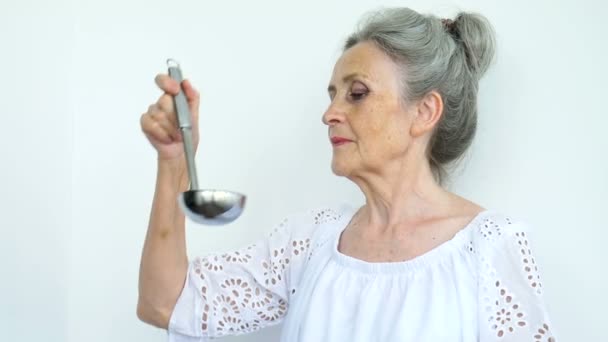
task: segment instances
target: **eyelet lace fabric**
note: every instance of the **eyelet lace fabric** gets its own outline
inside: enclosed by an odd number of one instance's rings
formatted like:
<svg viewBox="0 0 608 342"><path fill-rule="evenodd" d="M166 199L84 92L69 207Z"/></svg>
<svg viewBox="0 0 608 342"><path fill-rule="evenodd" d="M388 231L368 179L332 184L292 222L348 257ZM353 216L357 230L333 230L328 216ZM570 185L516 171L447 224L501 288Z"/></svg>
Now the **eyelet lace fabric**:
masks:
<svg viewBox="0 0 608 342"><path fill-rule="evenodd" d="M206 341L228 335L241 335L281 323L285 320L292 300L298 295L299 285L310 259L317 253L325 253L313 236L321 230L338 234L342 229L337 224L344 224L343 216L354 214L345 210L326 208L291 215L276 225L261 239L255 243L229 253L211 254L191 260L185 285L172 314L168 330L169 342ZM434 253L439 265L456 262L474 266L475 274L449 274L452 278L463 279L463 284L476 294L474 300L462 301L460 310L476 314L477 322L467 322L454 328L468 331L458 331L458 336L476 336L476 341L539 341L552 342L556 341L542 298L542 284L538 268L528 238L529 232L527 226L504 215L492 212L479 217L449 242L455 251L442 246L444 254ZM370 275L356 268L337 269L336 274L353 274L347 286L355 286L358 280L370 282ZM329 317L318 323L302 323L302 329L323 329L324 325L340 324L340 317ZM433 275L435 264L428 262L417 266L428 268L410 270L419 277L431 274L430 279L441 279ZM400 274L374 274L373 282L394 281ZM426 341L422 335L414 339L392 339L385 334L371 339L387 341ZM371 337L344 336L340 340L365 341ZM433 322L431 318L422 323L435 330L443 322ZM315 316L315 307L309 307L306 311L312 320ZM404 309L415 311L423 309L404 304ZM432 297L435 293L415 293L411 295ZM389 322L389 329L400 330L400 326ZM444 341L466 341L452 336ZM289 317L293 320L307 322L303 317ZM362 267L371 267L373 263L360 262ZM403 277L397 281L406 282L411 278ZM344 298L333 298L336 302L348 300ZM345 335L354 329L346 326ZM306 302L320 302L305 297ZM331 268L342 265L330 262ZM328 308L337 305L328 301ZM394 322L399 322L399 317L393 317ZM320 254L317 258L327 257Z"/></svg>
<svg viewBox="0 0 608 342"><path fill-rule="evenodd" d="M262 328L281 323L287 312L289 297L296 293L298 280L306 263L314 253L314 249L311 245L311 236L319 226L330 224L340 217L339 213L330 209L316 209L302 213L298 213L284 219L256 243L230 253L208 255L194 258L190 263L185 286L172 315L169 328L170 341L202 341L228 335L238 335L253 332Z"/></svg>
<svg viewBox="0 0 608 342"><path fill-rule="evenodd" d="M555 342L556 340L550 329L550 324L542 295L542 285L538 267L534 258L528 237L529 229L525 223L521 222L514 223L511 218L506 216L497 218L486 218L480 226L477 245L480 246L479 260L480 268L480 295L479 316L485 319L487 324L480 325L481 341L538 341Z"/></svg>

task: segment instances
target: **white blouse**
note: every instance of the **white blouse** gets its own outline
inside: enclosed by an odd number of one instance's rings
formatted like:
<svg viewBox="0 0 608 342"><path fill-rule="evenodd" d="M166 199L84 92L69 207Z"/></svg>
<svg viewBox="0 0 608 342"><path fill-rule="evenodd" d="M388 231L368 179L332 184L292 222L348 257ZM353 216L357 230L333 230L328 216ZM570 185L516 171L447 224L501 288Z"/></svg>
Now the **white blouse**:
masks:
<svg viewBox="0 0 608 342"><path fill-rule="evenodd" d="M529 246L527 225L491 209L480 213L450 240L422 255L404 262L368 262L345 255L338 251L339 237L357 210L345 204L339 208L313 210L288 216L259 242L230 253L214 254L196 258L190 262L185 285L170 319L168 333L170 342L205 341L227 335L240 335L283 322L281 342L354 341L420 342L463 341L555 341L548 315L543 303L539 273Z"/></svg>

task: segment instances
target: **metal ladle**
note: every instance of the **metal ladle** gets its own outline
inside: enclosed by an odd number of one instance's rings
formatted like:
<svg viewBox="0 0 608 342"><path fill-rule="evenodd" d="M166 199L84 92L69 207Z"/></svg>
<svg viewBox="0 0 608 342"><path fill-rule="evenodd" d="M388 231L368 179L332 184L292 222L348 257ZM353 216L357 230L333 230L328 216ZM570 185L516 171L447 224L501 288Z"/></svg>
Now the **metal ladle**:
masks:
<svg viewBox="0 0 608 342"><path fill-rule="evenodd" d="M189 219L200 224L211 225L220 225L230 223L239 217L243 211L246 199L245 195L236 192L221 190L202 190L198 189L198 182L194 158L194 151L193 147L191 117L186 97L181 86L183 79L179 63L172 59L168 59L167 63L169 76L180 84L180 90L178 94L174 96L174 102L176 110L178 122L182 138L190 183L190 190L183 193L177 198L181 209Z"/></svg>

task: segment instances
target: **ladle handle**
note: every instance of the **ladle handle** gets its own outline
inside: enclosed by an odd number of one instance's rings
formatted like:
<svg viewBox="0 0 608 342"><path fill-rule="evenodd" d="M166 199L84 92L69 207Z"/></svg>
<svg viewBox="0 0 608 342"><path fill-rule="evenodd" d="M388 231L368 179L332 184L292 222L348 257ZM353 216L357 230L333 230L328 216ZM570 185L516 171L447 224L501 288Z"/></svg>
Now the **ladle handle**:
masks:
<svg viewBox="0 0 608 342"><path fill-rule="evenodd" d="M189 109L187 100L181 85L183 78L179 64L174 59L169 59L167 62L169 76L175 80L180 84L180 90L178 94L173 97L175 106L178 124L182 135L184 150L190 183L190 189L195 190L199 188L198 183L196 168L194 160L194 153L192 133L191 116Z"/></svg>

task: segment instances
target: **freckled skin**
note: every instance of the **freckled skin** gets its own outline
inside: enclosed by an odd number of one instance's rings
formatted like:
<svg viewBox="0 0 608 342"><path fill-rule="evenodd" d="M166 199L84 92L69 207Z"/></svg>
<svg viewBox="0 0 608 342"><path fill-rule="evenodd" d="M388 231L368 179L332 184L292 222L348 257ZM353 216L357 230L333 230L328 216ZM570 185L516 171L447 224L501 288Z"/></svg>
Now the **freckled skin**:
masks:
<svg viewBox="0 0 608 342"><path fill-rule="evenodd" d="M331 167L335 174L343 176L356 176L351 173L380 172L389 162L400 162L407 150L410 140L408 130L411 123L411 114L403 108L397 67L389 57L371 43L366 42L358 44L345 52L336 63L330 83L336 87L335 92L330 92L332 102L323 116L323 121L330 126L330 135L336 135L356 141L335 149ZM369 92L364 98L357 101L348 96L353 90ZM362 75L343 84L342 77L354 72ZM349 158L342 158L341 153L348 153Z"/></svg>

